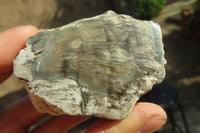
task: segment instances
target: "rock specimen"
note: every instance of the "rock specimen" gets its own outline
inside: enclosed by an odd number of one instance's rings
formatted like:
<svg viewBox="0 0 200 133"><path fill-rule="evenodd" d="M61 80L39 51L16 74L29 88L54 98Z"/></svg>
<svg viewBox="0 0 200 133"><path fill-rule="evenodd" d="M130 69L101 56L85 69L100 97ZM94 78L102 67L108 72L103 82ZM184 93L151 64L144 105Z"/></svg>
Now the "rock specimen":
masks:
<svg viewBox="0 0 200 133"><path fill-rule="evenodd" d="M152 88L153 84L161 82L165 75L165 63L161 31L159 25L149 21L140 21L126 15L118 15L111 10L101 15L90 18L82 19L58 28L45 30L29 38L26 43L26 48L21 50L14 62L14 71L15 75L27 83L27 89L33 103L38 111L45 112L55 115L67 114L74 115L93 115L113 119L121 119L125 117L129 114L140 96Z"/></svg>

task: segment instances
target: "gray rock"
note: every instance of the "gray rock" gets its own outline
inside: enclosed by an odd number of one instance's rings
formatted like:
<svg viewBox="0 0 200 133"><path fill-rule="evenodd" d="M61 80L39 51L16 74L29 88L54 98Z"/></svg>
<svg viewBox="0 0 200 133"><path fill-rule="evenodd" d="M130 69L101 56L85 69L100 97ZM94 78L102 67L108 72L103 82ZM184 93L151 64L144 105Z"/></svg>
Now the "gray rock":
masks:
<svg viewBox="0 0 200 133"><path fill-rule="evenodd" d="M165 76L165 70L164 66L166 63L164 55L161 30L158 24L148 21L143 21L137 20L127 15L118 15L111 10L101 15L90 18L82 19L58 28L45 30L33 36L27 40L25 49L21 50L14 62L14 72L16 76L24 80L28 86L27 89L37 110L55 115L67 114L74 115L93 115L113 119L120 119L124 118L130 113L139 97L151 89L154 84L162 81ZM40 99L39 102L35 99Z"/></svg>

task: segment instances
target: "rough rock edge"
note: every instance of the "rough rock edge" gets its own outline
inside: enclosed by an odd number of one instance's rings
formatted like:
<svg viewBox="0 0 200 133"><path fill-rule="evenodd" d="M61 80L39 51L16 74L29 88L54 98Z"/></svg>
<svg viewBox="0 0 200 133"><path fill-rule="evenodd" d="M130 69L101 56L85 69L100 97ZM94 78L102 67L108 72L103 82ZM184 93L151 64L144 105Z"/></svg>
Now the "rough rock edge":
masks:
<svg viewBox="0 0 200 133"><path fill-rule="evenodd" d="M21 80L22 83L24 84L25 88L27 91L32 103L38 112L43 113L48 113L52 115L56 115L57 116L67 114L64 112L59 108L49 103L41 97L38 96L33 94L33 93L30 92L30 87L29 89L28 85L25 80Z"/></svg>
<svg viewBox="0 0 200 133"><path fill-rule="evenodd" d="M41 97L38 96L33 94L33 93L30 92L30 88L31 90L30 86L29 88L27 82L25 80L21 79L20 80L23 84L26 90L27 91L32 103L37 111L41 113L45 113L50 114L55 116L66 115L70 115L66 113L62 110L56 106L49 103ZM111 119L102 115L96 114L94 114L94 116L107 119ZM75 116L81 116L79 115L72 115ZM87 116L89 115L84 115Z"/></svg>

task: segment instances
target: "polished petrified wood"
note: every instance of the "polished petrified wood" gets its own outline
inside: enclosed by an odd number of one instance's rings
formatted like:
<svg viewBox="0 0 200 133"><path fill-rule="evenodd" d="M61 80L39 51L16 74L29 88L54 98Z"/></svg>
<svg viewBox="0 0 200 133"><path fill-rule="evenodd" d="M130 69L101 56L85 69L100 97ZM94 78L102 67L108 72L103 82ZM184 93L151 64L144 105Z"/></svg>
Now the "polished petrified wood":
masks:
<svg viewBox="0 0 200 133"><path fill-rule="evenodd" d="M82 19L58 28L45 30L33 36L27 40L25 49L21 50L14 63L14 72L16 76L26 82L26 86L33 103L38 111L45 112L55 115L67 114L74 115L93 115L113 119L121 119L127 116L140 96L150 90L154 84L162 81L165 75L165 63L161 30L158 24L151 21L144 21L138 20L126 15L119 15L111 11L109 11L101 15L90 18Z"/></svg>

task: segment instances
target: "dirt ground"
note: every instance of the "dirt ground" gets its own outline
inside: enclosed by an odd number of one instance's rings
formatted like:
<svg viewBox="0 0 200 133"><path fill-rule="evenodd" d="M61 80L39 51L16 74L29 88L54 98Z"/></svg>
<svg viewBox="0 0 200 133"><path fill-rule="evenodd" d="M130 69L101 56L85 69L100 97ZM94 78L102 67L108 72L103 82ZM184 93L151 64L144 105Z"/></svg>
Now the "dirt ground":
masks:
<svg viewBox="0 0 200 133"><path fill-rule="evenodd" d="M173 0L172 3L168 4L161 12L159 16L153 19L156 22L160 24L162 29L163 35L163 43L164 41L167 62L166 69L167 73L165 81L176 88L178 92L178 97L184 108L186 117L188 122L191 133L200 133L200 118L200 108L200 59L199 57L200 43L196 43L191 40L187 40L181 37L180 24L180 12L183 7L190 5L197 0ZM55 27L71 22L80 18L92 16L99 14L109 9L113 9L113 5L109 1L103 0L92 0L94 1L86 0L76 0L72 1L64 0L49 0L47 3L46 0L37 0L33 1L29 0L0 0L0 32L15 26L20 25L31 24L35 25L40 28L50 28ZM10 103L26 95L26 93L22 86L16 78L13 76L0 86L0 109L4 107ZM181 127L184 131L184 128L180 114L178 111L174 112L176 121ZM171 127L169 121L158 133L167 133L171 132ZM168 21L173 20L175 21Z"/></svg>
<svg viewBox="0 0 200 133"><path fill-rule="evenodd" d="M180 23L180 12L183 7L191 6L196 0L178 0L166 6L161 12L159 16L154 19L154 21L160 23L163 33L163 42L164 42L167 62L166 69L167 73L165 81L176 88L178 92L178 98L184 108L185 113L189 126L191 133L200 133L200 120L195 118L200 118L200 102L199 104L200 96L200 60L199 56L200 44L191 40L186 39L181 36ZM179 111L175 111L174 115L177 122L184 131L184 127L181 115ZM170 126L169 122L160 133L166 133L170 132ZM168 21L173 20L175 21Z"/></svg>

